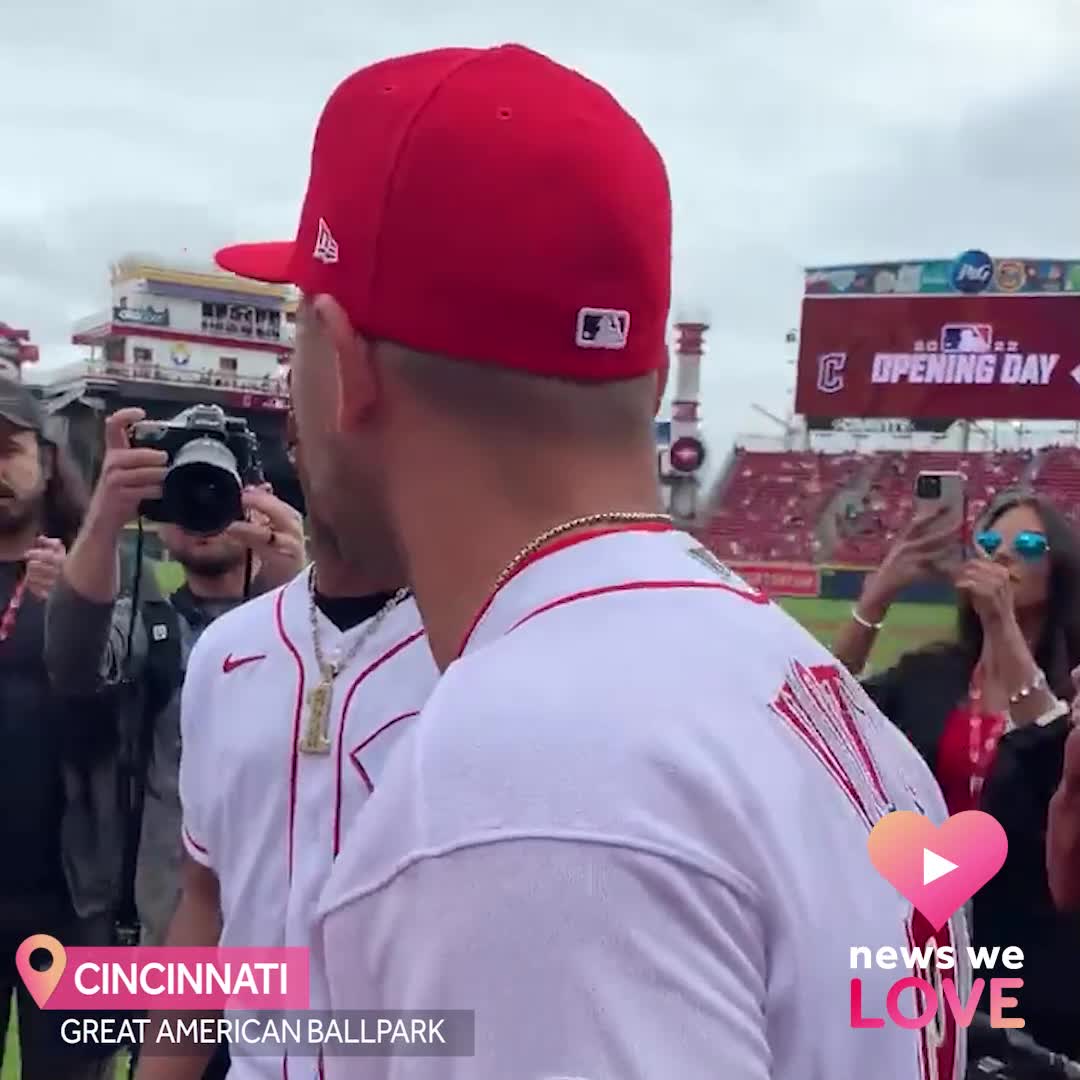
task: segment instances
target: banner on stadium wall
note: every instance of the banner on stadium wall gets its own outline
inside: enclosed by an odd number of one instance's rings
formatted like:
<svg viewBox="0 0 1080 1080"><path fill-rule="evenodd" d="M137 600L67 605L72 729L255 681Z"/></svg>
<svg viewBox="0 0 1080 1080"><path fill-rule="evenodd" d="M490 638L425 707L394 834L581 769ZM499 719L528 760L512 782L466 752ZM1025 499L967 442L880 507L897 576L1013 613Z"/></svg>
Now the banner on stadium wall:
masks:
<svg viewBox="0 0 1080 1080"><path fill-rule="evenodd" d="M909 417L915 419L1080 419L1080 295L956 295L945 296L887 297L828 296L805 298L797 375L796 412L812 417Z"/></svg>
<svg viewBox="0 0 1080 1080"><path fill-rule="evenodd" d="M806 295L928 295L961 292L966 280L977 286L973 291L1010 295L1021 293L1080 293L1080 260L1013 258L992 258L983 252L971 251L953 260L925 260L810 268L805 271L804 286ZM964 277L964 266L975 272Z"/></svg>
<svg viewBox="0 0 1080 1080"><path fill-rule="evenodd" d="M735 562L725 564L748 585L771 596L818 597L820 584L818 568L810 565L791 565Z"/></svg>
<svg viewBox="0 0 1080 1080"><path fill-rule="evenodd" d="M882 435L908 435L916 433L924 433L945 435L956 421L949 419L875 418L849 417L811 417L806 418L807 428L812 431L829 431L859 436Z"/></svg>

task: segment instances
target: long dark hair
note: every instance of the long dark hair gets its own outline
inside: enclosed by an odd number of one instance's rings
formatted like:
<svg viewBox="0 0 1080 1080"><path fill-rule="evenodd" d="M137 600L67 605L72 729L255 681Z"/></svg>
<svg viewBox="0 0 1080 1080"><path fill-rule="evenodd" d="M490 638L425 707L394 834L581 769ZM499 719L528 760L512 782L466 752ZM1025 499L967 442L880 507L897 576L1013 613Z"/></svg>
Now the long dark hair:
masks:
<svg viewBox="0 0 1080 1080"><path fill-rule="evenodd" d="M45 535L61 540L69 551L81 527L89 501L89 489L86 480L66 447L41 439L40 446L43 468L48 470L48 478L42 498L42 530Z"/></svg>
<svg viewBox="0 0 1080 1080"><path fill-rule="evenodd" d="M1080 662L1080 538L1064 514L1049 500L1030 492L1014 491L1004 493L994 501L981 523L982 528L991 528L1006 512L1019 507L1029 507L1039 515L1048 542L1050 563L1043 630L1034 653L1034 660L1045 673L1051 689L1062 699L1071 700L1074 695L1070 671ZM973 671L982 653L983 632L980 620L968 601L963 598L958 607L958 644Z"/></svg>

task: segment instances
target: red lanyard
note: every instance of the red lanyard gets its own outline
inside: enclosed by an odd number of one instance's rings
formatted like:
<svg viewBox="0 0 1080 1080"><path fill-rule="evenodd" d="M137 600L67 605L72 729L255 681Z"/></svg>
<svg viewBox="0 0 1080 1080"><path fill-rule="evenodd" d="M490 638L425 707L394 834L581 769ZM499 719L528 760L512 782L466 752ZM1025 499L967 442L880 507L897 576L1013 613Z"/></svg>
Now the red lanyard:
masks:
<svg viewBox="0 0 1080 1080"><path fill-rule="evenodd" d="M10 599L0 619L0 643L6 641L13 631L26 588L26 577L24 573L18 579Z"/></svg>
<svg viewBox="0 0 1080 1080"><path fill-rule="evenodd" d="M1006 716L1002 714L986 713L980 708L981 690L981 665L977 665L973 675L971 688L969 692L969 757L970 769L969 790L973 799L977 800L994 759L998 743L1004 734L1006 726Z"/></svg>
<svg viewBox="0 0 1080 1080"><path fill-rule="evenodd" d="M1006 724L1004 716L982 713L972 709L969 716L970 726L969 731L970 791L972 798L977 800L994 759L998 744L1005 731Z"/></svg>

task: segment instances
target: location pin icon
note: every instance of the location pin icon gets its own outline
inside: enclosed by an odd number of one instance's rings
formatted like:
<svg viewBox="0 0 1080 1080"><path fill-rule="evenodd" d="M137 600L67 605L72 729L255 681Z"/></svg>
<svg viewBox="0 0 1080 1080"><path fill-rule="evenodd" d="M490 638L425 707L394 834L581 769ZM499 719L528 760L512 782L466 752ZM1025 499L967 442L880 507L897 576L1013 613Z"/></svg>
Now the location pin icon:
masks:
<svg viewBox="0 0 1080 1080"><path fill-rule="evenodd" d="M27 990L40 1008L44 1008L54 991L61 978L66 966L66 953L62 944L56 939L48 935L36 934L24 940L17 950L15 959L18 972ZM49 953L51 960L50 966L44 971L38 971L31 965L31 955L38 950L44 950Z"/></svg>

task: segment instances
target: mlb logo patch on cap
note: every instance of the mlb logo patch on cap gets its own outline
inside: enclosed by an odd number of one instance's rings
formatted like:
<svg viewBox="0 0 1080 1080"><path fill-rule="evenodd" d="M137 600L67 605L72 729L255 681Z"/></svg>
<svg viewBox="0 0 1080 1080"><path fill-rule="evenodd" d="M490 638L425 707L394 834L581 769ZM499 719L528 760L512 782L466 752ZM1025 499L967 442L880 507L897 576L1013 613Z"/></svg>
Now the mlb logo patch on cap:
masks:
<svg viewBox="0 0 1080 1080"><path fill-rule="evenodd" d="M576 345L587 348L621 349L626 348L630 317L629 312L622 310L583 308L579 311L577 322Z"/></svg>
<svg viewBox="0 0 1080 1080"><path fill-rule="evenodd" d="M386 341L424 353L547 377L599 383L642 377L666 366L666 334L671 292L671 198L666 169L655 144L609 91L572 69L519 44L484 49L438 49L385 59L348 75L332 93L320 116L311 153L309 180L294 240L225 247L216 256L219 265L244 277L293 285L309 296L330 295L342 306L354 331L371 341Z"/></svg>

